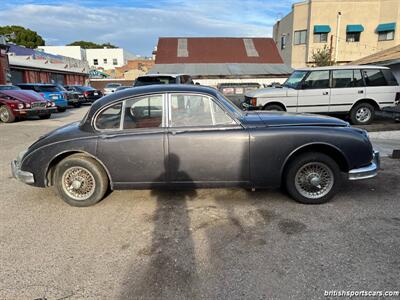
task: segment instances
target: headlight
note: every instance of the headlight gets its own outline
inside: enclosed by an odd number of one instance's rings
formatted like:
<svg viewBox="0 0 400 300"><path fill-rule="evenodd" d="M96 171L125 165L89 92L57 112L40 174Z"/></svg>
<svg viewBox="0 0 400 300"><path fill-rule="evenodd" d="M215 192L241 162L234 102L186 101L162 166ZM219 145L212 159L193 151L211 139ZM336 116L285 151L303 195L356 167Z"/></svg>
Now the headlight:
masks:
<svg viewBox="0 0 400 300"><path fill-rule="evenodd" d="M19 109L23 109L24 108L24 104L23 103L19 103L18 106Z"/></svg>
<svg viewBox="0 0 400 300"><path fill-rule="evenodd" d="M32 106L28 103L25 104L26 108L30 108Z"/></svg>

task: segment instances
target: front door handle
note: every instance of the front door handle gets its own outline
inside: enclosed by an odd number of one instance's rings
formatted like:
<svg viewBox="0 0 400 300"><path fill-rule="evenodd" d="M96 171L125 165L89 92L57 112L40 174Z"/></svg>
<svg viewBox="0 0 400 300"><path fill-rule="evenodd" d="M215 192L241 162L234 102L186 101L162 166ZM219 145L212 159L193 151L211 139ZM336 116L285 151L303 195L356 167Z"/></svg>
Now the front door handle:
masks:
<svg viewBox="0 0 400 300"><path fill-rule="evenodd" d="M359 94L363 94L365 92L363 90L359 90L358 93Z"/></svg>
<svg viewBox="0 0 400 300"><path fill-rule="evenodd" d="M324 93L323 91L323 95L328 95L328 92L326 90Z"/></svg>
<svg viewBox="0 0 400 300"><path fill-rule="evenodd" d="M174 130L170 132L172 133L170 134L174 135L184 133L187 131L185 130Z"/></svg>

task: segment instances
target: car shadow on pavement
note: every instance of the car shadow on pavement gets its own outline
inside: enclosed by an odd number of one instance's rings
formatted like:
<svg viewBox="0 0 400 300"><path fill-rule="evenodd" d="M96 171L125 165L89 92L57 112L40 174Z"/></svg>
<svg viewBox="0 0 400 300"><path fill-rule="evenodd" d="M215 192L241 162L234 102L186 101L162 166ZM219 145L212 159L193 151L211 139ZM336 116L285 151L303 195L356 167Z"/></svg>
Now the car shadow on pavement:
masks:
<svg viewBox="0 0 400 300"><path fill-rule="evenodd" d="M193 239L191 234L189 214L186 202L196 198L197 194L194 184L190 186L191 179L188 174L179 170L179 159L175 154L170 154L166 159L177 176L188 183L189 189L175 191L159 189L153 189L151 195L156 198L156 208L153 217L154 226L150 248L141 249L139 255L151 257L144 271L139 270L133 265L126 276L120 295L119 299L159 299L163 298L168 299L174 299L178 298L191 299L196 298L195 291L197 273L195 260L194 245ZM165 171L155 182L163 180L167 177Z"/></svg>

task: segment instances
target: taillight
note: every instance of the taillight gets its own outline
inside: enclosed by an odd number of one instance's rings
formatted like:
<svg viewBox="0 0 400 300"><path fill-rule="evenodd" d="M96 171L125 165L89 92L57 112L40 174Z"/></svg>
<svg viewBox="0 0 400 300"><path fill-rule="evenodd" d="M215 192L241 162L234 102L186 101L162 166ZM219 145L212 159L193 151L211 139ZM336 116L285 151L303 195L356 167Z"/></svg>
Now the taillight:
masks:
<svg viewBox="0 0 400 300"><path fill-rule="evenodd" d="M257 99L255 98L251 98L249 102L251 103L248 103L252 106L257 106Z"/></svg>
<svg viewBox="0 0 400 300"><path fill-rule="evenodd" d="M84 91L84 95L87 96L89 95L89 92L88 91Z"/></svg>
<svg viewBox="0 0 400 300"><path fill-rule="evenodd" d="M24 104L23 103L19 103L18 106L19 109L23 109L24 108Z"/></svg>

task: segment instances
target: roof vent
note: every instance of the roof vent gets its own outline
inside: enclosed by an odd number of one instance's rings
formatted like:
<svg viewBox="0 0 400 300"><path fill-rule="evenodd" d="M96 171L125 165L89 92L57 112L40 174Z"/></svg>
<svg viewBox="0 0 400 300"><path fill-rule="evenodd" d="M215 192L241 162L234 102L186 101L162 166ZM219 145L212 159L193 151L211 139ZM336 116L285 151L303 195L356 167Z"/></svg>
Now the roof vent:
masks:
<svg viewBox="0 0 400 300"><path fill-rule="evenodd" d="M246 52L248 57L259 57L259 55L256 49L252 39L248 38L244 38L243 41L245 46Z"/></svg>
<svg viewBox="0 0 400 300"><path fill-rule="evenodd" d="M187 39L185 38L181 38L179 39L178 39L177 56L178 57L187 57L189 56L187 46Z"/></svg>

